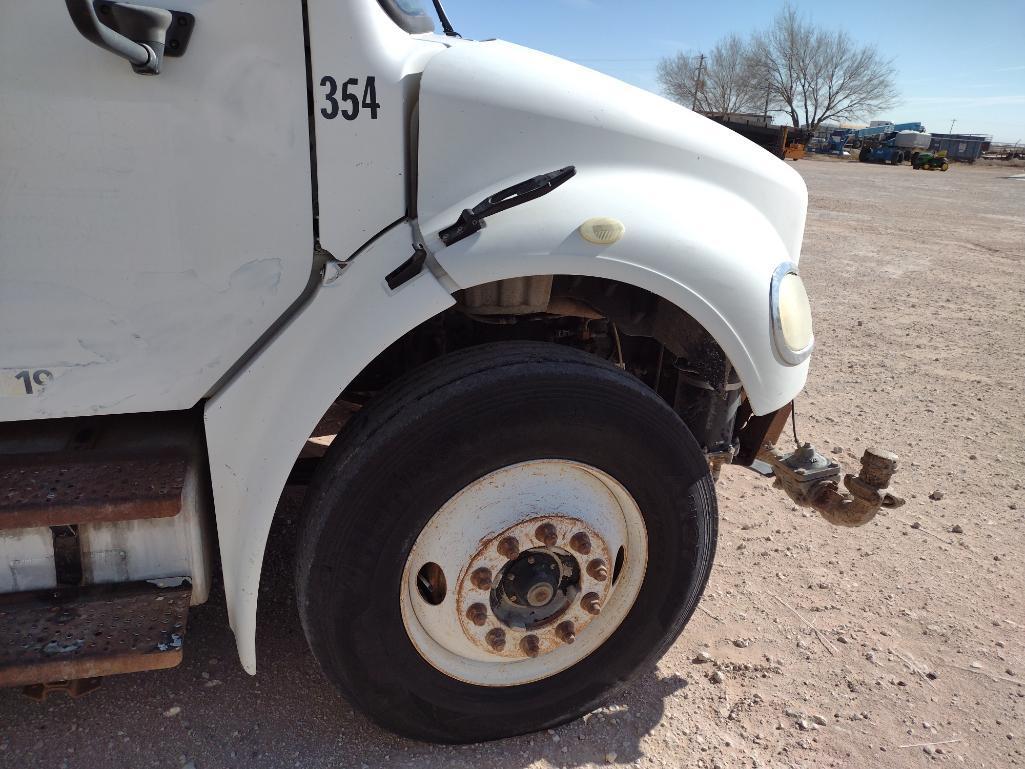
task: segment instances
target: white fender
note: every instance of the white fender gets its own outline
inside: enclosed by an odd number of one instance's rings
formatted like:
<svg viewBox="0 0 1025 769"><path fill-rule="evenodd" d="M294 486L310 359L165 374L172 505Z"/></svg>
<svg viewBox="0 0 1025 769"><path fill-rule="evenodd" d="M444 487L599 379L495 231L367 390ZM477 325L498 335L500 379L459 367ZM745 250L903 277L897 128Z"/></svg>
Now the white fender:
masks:
<svg viewBox="0 0 1025 769"><path fill-rule="evenodd" d="M409 224L401 223L386 233L346 266L339 276L331 272L310 300L242 370L206 404L205 422L227 609L243 667L250 673L256 672L255 636L258 592L265 545L280 495L297 456L322 416L349 382L386 347L414 327L453 304L453 298L427 270L392 292L385 282L385 276L411 256L413 236Z"/></svg>
<svg viewBox="0 0 1025 769"><path fill-rule="evenodd" d="M804 180L781 160L720 125L654 95L557 58L499 41L461 43L431 58L421 79L418 202L420 227L439 264L460 288L522 275L565 274L609 277L653 291L689 313L715 338L735 366L756 415L773 411L791 400L804 386L809 363L791 365L781 359L772 342L769 296L772 275L778 264L799 261L807 201ZM508 185L572 164L578 175L547 195L495 215L481 232L445 248L436 234L468 208ZM611 217L625 224L625 235L614 245L596 246L582 239L577 228L592 217Z"/></svg>
<svg viewBox="0 0 1025 769"><path fill-rule="evenodd" d="M667 173L584 168L577 176L546 196L494 216L482 232L437 252L436 260L460 288L512 277L544 274L600 276L643 288L682 308L712 335L735 367L756 415L774 411L794 398L805 385L809 361L793 366L781 360L771 339L770 286L774 268L789 258L777 235L761 215L720 188L691 180L685 186ZM595 216L611 216L626 224L623 239L613 246L594 246L579 235L579 225ZM671 201L686 196L686 213L673 212L656 196L654 200L619 194L631 185L676 192ZM735 220L728 229L722 223L722 210L730 211Z"/></svg>

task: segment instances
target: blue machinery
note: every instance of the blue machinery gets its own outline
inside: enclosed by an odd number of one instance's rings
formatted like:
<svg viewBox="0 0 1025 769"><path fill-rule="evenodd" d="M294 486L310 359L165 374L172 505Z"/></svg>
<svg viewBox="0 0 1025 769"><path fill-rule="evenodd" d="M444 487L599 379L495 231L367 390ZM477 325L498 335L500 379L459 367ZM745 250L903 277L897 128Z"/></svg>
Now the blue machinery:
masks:
<svg viewBox="0 0 1025 769"><path fill-rule="evenodd" d="M885 124L859 129L835 129L821 142L809 148L813 151L830 154L842 155L845 146L851 143L859 147L864 140L875 141L886 141L902 131L924 132L924 125L919 121L896 124ZM889 162L889 158L887 158L881 162Z"/></svg>
<svg viewBox="0 0 1025 769"><path fill-rule="evenodd" d="M876 137L881 138L886 134L906 131L925 132L924 125L920 122L910 122L908 123L879 125L853 131L850 132L852 138L861 139Z"/></svg>

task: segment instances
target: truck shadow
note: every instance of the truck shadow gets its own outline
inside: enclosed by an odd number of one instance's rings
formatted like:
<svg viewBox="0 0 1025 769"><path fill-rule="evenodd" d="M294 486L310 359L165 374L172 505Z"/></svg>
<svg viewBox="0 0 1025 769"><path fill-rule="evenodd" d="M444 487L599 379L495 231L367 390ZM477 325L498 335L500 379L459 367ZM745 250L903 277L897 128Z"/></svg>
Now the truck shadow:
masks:
<svg viewBox="0 0 1025 769"><path fill-rule="evenodd" d="M155 766L206 769L213 767L433 767L526 767L544 759L555 766L634 762L643 756L642 740L662 721L665 700L687 685L686 679L676 675L661 679L650 671L610 703L585 717L555 730L477 745L443 746L407 740L380 729L347 704L322 675L306 643L297 613L293 582L293 552L303 488L285 491L266 553L260 599L257 677L250 677L239 667L220 584L215 584L210 601L192 611L184 663L169 671L109 677L98 691L76 701L59 694L40 704L27 699L14 690L0 690L0 764L23 767Z"/></svg>

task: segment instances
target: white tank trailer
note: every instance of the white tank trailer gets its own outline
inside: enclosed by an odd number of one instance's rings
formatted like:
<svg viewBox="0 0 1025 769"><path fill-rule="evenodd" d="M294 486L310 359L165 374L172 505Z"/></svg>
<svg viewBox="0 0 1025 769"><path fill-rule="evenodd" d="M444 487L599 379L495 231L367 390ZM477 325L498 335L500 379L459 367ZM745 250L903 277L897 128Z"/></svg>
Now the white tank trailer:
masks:
<svg viewBox="0 0 1025 769"><path fill-rule="evenodd" d="M931 143L932 138L931 134L927 133L907 130L908 131L900 131L895 137L894 142L897 147L910 150L916 152L928 149Z"/></svg>

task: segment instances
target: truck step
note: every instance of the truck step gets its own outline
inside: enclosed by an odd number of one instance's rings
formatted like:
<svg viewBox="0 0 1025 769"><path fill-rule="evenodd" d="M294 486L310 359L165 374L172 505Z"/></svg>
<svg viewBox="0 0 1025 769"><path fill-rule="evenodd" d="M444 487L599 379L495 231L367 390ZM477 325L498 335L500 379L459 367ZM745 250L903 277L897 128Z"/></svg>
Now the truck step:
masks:
<svg viewBox="0 0 1025 769"><path fill-rule="evenodd" d="M167 517L175 516L181 510L186 461L182 455L171 453L147 456L129 456L89 451L62 451L36 454L16 454L0 456L0 530Z"/></svg>
<svg viewBox="0 0 1025 769"><path fill-rule="evenodd" d="M174 579L62 588L0 595L0 687L21 686L175 667L181 661L191 590L191 583L183 577Z"/></svg>

